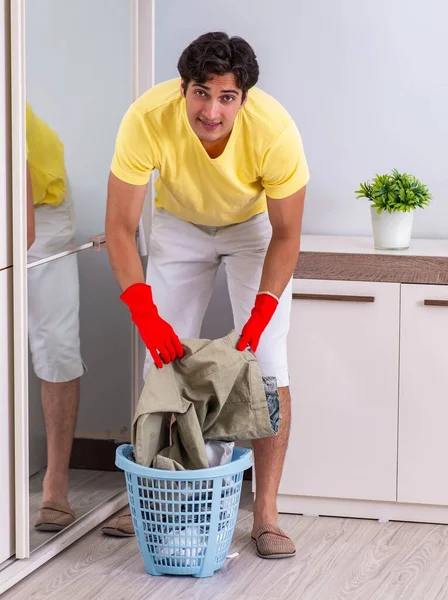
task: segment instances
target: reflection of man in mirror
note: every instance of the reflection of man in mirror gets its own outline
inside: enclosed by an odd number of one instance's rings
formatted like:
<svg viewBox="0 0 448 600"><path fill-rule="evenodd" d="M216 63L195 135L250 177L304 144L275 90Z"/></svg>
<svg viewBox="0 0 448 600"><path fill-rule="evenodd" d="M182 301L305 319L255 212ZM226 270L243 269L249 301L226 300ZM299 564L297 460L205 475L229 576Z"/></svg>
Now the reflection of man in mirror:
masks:
<svg viewBox="0 0 448 600"><path fill-rule="evenodd" d="M109 181L106 228L108 250L114 272L123 291L121 298L128 308L148 349L146 367L153 361L158 367L182 357L183 349L178 338L199 338L203 318L212 294L214 280L221 261L226 268L235 326L241 336L235 350L250 349L256 354L263 376L276 378L282 416L279 435L254 441L256 472L256 495L252 536L257 543L258 553L267 558L281 558L295 555L294 542L279 528L276 501L288 439L290 423L290 400L286 342L290 317L292 276L298 259L305 190L309 175L300 134L291 116L274 98L256 87L259 71L255 52L245 40L222 33L209 33L192 42L183 52L178 63L180 78L161 83L145 93L129 108L120 126ZM135 242L135 237L150 176L155 169L161 173L155 184L156 194L146 283ZM115 535L132 532L132 521L122 518L114 523Z"/></svg>
<svg viewBox="0 0 448 600"><path fill-rule="evenodd" d="M42 504L35 525L36 529L53 531L62 529L74 521L74 514L68 502L68 481L69 463L78 410L80 387L80 376L85 372L80 352L79 327L79 288L77 254L72 254L28 269L28 318L29 342L35 375L41 380L41 397L47 440L47 467L44 479ZM28 263L43 259L70 249L74 247L74 218L71 202L66 193L66 178L63 144L53 129L37 116L27 103L26 112L28 249Z"/></svg>

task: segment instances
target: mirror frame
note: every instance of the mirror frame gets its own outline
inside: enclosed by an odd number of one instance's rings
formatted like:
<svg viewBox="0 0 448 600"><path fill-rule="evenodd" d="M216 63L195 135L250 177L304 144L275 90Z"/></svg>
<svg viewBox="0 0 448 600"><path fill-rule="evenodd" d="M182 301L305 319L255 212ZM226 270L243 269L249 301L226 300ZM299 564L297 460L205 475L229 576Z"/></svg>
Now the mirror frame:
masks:
<svg viewBox="0 0 448 600"><path fill-rule="evenodd" d="M29 558L29 474L28 455L29 451L28 388L27 286L26 217L25 203L26 195L26 138L25 101L26 97L25 36L25 0L17 0L11 3L11 51L12 173L13 286L13 324L14 366L14 446L15 458L14 463L15 475L15 541L17 558Z"/></svg>

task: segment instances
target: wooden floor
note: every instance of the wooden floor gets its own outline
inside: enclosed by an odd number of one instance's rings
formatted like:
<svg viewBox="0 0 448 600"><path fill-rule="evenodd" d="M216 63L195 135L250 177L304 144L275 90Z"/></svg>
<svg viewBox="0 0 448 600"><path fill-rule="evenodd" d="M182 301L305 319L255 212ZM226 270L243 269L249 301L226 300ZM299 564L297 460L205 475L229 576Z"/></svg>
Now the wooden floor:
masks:
<svg viewBox="0 0 448 600"><path fill-rule="evenodd" d="M153 600L310 600L448 600L448 526L402 523L380 523L375 521L335 518L281 515L281 524L297 541L297 556L292 559L273 561L259 559L249 538L251 527L251 495L246 483L237 527L231 551L240 553L238 557L228 560L223 569L210 579L151 577L144 572L135 538L116 539L105 536L97 529L86 536L3 595L2 600L61 600L139 600L149 598Z"/></svg>
<svg viewBox="0 0 448 600"><path fill-rule="evenodd" d="M77 518L83 516L119 492L125 489L125 480L122 471L98 471L92 470L70 469L69 474L69 500ZM54 537L58 533L37 531L34 526L42 498L42 483L45 471L33 475L30 479L30 551L34 550Z"/></svg>

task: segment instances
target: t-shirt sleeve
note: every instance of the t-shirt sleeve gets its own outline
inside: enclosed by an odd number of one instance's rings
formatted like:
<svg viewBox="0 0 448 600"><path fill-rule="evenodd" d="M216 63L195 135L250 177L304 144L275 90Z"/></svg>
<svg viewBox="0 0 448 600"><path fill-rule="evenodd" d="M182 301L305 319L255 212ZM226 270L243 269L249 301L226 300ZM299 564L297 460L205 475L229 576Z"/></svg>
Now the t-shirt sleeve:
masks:
<svg viewBox="0 0 448 600"><path fill-rule="evenodd" d="M135 185L143 185L148 183L152 172L156 167L156 160L147 125L142 114L141 115L132 104L123 118L117 135L114 154L111 165L111 172L119 179L127 183Z"/></svg>
<svg viewBox="0 0 448 600"><path fill-rule="evenodd" d="M264 188L268 197L274 199L281 199L291 195L299 190L307 184L309 179L309 171L301 137L295 123L291 120L277 140L270 148L267 152L263 160L261 177Z"/></svg>

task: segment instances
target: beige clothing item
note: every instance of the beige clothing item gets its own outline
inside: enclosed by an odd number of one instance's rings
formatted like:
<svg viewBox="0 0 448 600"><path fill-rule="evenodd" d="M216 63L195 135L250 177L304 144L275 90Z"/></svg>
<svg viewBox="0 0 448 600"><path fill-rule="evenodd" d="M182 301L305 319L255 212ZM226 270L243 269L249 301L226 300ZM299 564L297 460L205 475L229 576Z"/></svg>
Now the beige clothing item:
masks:
<svg viewBox="0 0 448 600"><path fill-rule="evenodd" d="M256 439L276 435L271 423L262 375L256 358L251 351L238 351L235 347L239 337L235 330L228 335L217 340L196 339L182 340L185 351L184 357L159 369L155 366L150 369L138 404L133 424L132 437L136 462L145 466L174 470L207 468L209 465L204 441L213 440L231 441ZM170 446L170 424L172 414L177 418L171 428L172 443Z"/></svg>

